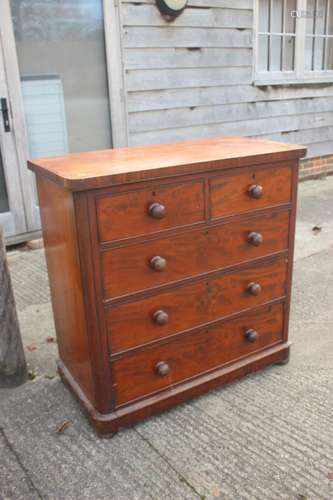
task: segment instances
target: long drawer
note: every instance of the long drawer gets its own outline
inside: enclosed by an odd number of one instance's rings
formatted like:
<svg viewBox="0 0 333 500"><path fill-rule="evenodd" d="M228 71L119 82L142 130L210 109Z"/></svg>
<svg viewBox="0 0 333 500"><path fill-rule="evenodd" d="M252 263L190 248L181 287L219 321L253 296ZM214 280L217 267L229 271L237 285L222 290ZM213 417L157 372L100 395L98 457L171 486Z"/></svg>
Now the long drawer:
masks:
<svg viewBox="0 0 333 500"><path fill-rule="evenodd" d="M264 264L257 264L241 271L233 271L218 277L206 279L193 284L178 287L170 291L160 293L143 299L108 307L107 316L110 350L114 354L149 342L154 341L220 318L229 314L252 308L285 295L285 289L287 266L287 259L283 257Z"/></svg>
<svg viewBox="0 0 333 500"><path fill-rule="evenodd" d="M113 362L113 371L116 387L116 397L118 406L171 386L179 382L196 376L276 343L282 340L283 320L283 303L272 306L266 307L259 312L251 312L228 322L191 335L182 336L174 341L127 356Z"/></svg>
<svg viewBox="0 0 333 500"><path fill-rule="evenodd" d="M232 221L227 223L185 232L169 238L163 238L106 250L101 253L104 299L112 298L169 283L248 261L280 251L288 247L289 211L280 211L256 217L250 217L244 220L236 222Z"/></svg>

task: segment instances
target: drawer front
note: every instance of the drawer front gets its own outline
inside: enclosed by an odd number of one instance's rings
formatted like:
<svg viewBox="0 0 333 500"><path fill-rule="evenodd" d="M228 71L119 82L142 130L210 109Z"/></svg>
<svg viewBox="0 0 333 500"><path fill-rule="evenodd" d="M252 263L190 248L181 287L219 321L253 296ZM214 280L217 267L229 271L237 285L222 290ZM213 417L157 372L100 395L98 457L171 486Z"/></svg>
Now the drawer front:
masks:
<svg viewBox="0 0 333 500"><path fill-rule="evenodd" d="M117 389L117 406L167 387L186 379L190 378L263 348L267 347L282 340L283 320L283 305L279 304L265 308L259 312L251 313L199 333L184 336L169 343L134 354L125 357L113 362L113 372Z"/></svg>
<svg viewBox="0 0 333 500"><path fill-rule="evenodd" d="M107 317L110 347L112 354L186 330L233 313L254 307L285 295L285 286L287 267L287 259L283 257L267 264L257 265L247 269L226 274L222 277L209 279L190 285L179 287L172 291L157 294L151 297L108 308Z"/></svg>
<svg viewBox="0 0 333 500"><path fill-rule="evenodd" d="M125 295L136 291L172 282L250 260L288 248L288 236L289 212L279 212L259 217L212 227L185 232L171 238L159 239L112 249L102 252L102 268L104 291L104 297L109 298Z"/></svg>
<svg viewBox="0 0 333 500"><path fill-rule="evenodd" d="M212 218L216 218L274 206L289 202L291 201L292 181L292 166L284 166L280 167L263 169L254 168L229 176L226 175L213 178L210 182L211 212Z"/></svg>
<svg viewBox="0 0 333 500"><path fill-rule="evenodd" d="M155 186L149 189L107 195L97 198L97 214L99 237L101 242L120 239L152 233L171 228L199 222L204 220L204 186L203 181L198 181L164 186Z"/></svg>

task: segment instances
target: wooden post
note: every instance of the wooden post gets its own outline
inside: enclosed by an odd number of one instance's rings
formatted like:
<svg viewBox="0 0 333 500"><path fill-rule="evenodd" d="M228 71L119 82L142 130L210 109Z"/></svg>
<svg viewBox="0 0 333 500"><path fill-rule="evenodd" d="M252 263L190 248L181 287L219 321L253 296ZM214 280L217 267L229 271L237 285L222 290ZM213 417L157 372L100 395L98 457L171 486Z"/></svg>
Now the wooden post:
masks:
<svg viewBox="0 0 333 500"><path fill-rule="evenodd" d="M1 227L0 230L0 387L11 387L22 384L27 379L27 369L22 341L20 333L16 310L6 255L5 245L3 240Z"/></svg>

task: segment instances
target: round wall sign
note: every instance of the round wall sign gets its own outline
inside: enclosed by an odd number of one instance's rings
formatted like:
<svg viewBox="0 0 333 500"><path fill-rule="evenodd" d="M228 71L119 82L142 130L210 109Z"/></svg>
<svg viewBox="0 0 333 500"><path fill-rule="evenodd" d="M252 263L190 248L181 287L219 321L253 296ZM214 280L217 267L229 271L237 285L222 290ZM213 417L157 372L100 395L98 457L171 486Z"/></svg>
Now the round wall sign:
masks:
<svg viewBox="0 0 333 500"><path fill-rule="evenodd" d="M159 9L163 16L170 20L174 19L176 17L183 11L186 6L188 0L156 0L156 3Z"/></svg>

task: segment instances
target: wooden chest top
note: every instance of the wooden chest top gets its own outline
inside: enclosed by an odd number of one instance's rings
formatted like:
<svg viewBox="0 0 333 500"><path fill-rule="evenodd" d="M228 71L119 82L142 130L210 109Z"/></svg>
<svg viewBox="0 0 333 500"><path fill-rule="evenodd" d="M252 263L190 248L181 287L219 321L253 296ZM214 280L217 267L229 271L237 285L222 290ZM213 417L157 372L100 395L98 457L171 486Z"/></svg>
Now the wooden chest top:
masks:
<svg viewBox="0 0 333 500"><path fill-rule="evenodd" d="M173 144L168 144L87 152L60 157L35 159L28 163L30 169L41 175L46 176L67 189L77 191L104 187L112 185L153 179L185 174L190 174L234 167L240 167L250 164L261 164L267 162L274 154L274 161L281 161L304 156L306 149L299 145L292 145L271 141L240 137L225 137L220 138L181 142Z"/></svg>

